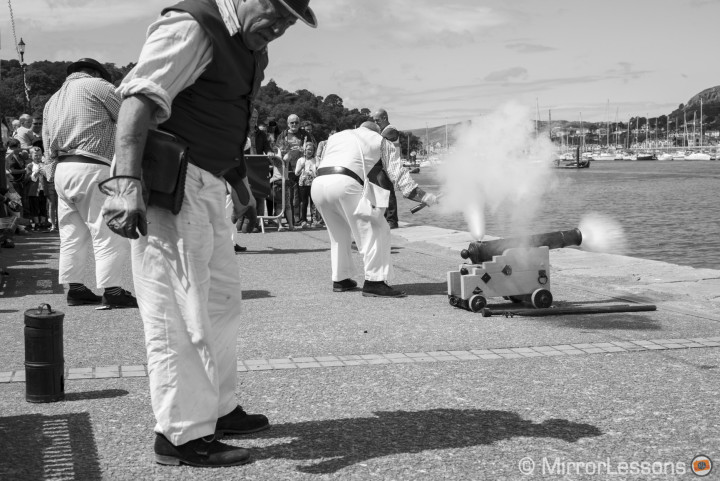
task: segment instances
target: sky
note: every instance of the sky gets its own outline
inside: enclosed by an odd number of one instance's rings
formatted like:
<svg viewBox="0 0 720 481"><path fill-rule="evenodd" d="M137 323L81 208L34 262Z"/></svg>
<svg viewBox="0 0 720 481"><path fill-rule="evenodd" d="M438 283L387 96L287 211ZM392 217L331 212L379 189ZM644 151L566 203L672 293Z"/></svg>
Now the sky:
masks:
<svg viewBox="0 0 720 481"><path fill-rule="evenodd" d="M717 40L720 33L720 0L311 0L310 4L319 19L319 28L313 29L300 22L270 46L270 63L265 76L290 92L304 88L322 97L336 93L348 108L386 108L395 127L406 130L457 122L485 115L512 101L526 105L542 120L626 121L633 116L655 116L669 113L701 91L720 84L717 63ZM42 60L65 61L88 57L122 66L136 61L148 26L171 0L11 0L17 37L26 42L26 63ZM8 4L0 5L0 59L16 57Z"/></svg>

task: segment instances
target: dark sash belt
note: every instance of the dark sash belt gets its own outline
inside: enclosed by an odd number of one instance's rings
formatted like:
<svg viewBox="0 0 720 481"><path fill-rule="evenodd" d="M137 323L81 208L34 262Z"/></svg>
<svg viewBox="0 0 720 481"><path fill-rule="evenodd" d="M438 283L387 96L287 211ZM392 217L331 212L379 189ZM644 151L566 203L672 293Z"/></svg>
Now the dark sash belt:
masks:
<svg viewBox="0 0 720 481"><path fill-rule="evenodd" d="M58 158L58 162L70 162L81 163L94 164L106 166L110 167L110 164L96 159L80 155L65 155L67 156L62 156Z"/></svg>
<svg viewBox="0 0 720 481"><path fill-rule="evenodd" d="M348 176L352 178L362 185L364 185L363 179L352 170L341 166L335 166L331 167L322 167L317 170L317 176L327 175L334 174L340 174Z"/></svg>

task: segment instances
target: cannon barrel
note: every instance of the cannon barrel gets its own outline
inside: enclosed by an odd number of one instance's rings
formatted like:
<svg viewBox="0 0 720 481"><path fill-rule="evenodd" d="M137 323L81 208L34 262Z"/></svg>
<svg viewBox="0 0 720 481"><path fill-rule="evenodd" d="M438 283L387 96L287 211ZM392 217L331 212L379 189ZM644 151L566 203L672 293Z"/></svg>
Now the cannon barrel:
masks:
<svg viewBox="0 0 720 481"><path fill-rule="evenodd" d="M577 228L571 230L551 232L533 235L516 237L486 241L475 241L470 243L468 249L463 249L460 254L463 259L470 259L473 264L479 264L486 261L492 260L493 256L502 254L506 249L516 247L535 247L546 246L552 249L560 248L568 246L579 246L582 242L582 232Z"/></svg>

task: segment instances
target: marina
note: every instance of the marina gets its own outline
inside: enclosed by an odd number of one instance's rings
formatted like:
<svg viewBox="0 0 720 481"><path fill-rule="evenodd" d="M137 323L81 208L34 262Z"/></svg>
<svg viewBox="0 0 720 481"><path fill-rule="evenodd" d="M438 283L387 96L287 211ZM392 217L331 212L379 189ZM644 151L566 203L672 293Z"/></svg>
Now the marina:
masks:
<svg viewBox="0 0 720 481"><path fill-rule="evenodd" d="M626 236L628 249L626 255L702 268L720 269L720 227L716 221L720 216L720 205L717 194L720 190L720 161L672 162L601 162L593 161L588 169L555 170L557 185L546 193L535 210L529 211L523 226L511 225L509 211L500 210L487 216L487 233L501 237L544 231L547 225L569 228L577 226L581 218L589 212L597 212L620 222ZM425 209L413 216L407 213L412 203L407 200L407 208L399 210L403 219L413 223L434 225L450 229L468 230L461 213L443 213L438 209ZM442 165L424 167L414 178L423 185L434 188L438 185L437 174Z"/></svg>

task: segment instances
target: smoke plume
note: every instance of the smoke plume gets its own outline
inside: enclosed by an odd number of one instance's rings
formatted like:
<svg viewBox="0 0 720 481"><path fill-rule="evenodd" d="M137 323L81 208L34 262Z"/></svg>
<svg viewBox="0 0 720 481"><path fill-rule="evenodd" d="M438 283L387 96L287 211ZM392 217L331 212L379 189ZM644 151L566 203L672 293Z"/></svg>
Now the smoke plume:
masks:
<svg viewBox="0 0 720 481"><path fill-rule="evenodd" d="M485 234L485 216L494 214L501 206L510 208L502 210L511 213L513 225L522 224L533 215L541 200L542 194L556 185L552 171L553 147L547 136L534 134L534 128L529 109L516 103L508 103L490 114L476 119L461 131L453 152L449 154L439 172L444 196L440 205L444 212L462 212L473 237L479 241Z"/></svg>

